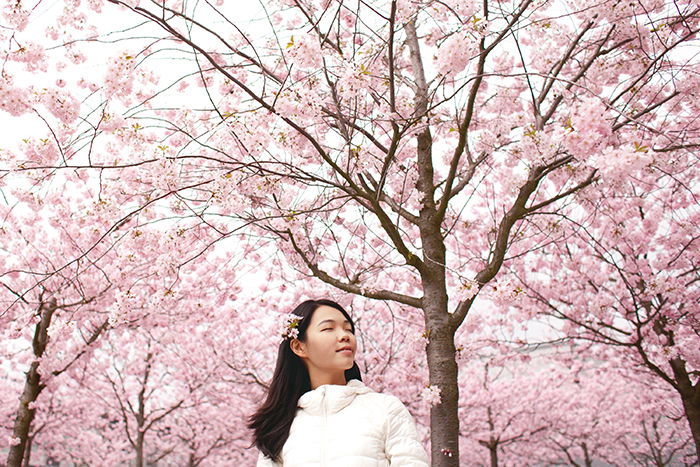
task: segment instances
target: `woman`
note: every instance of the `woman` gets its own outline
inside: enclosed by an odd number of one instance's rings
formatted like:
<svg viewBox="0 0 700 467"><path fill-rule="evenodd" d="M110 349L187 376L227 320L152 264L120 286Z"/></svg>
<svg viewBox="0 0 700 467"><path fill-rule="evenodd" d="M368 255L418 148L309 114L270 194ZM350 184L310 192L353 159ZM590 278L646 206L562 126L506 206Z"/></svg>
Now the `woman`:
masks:
<svg viewBox="0 0 700 467"><path fill-rule="evenodd" d="M254 431L254 442L260 451L257 467L338 466L428 466L427 455L419 440L413 419L399 399L391 395L373 392L361 382L360 370L354 360L356 343L354 323L346 311L338 304L329 300L310 300L302 303L290 314L283 332L283 341L279 347L276 367L265 402L250 419L249 427Z"/></svg>

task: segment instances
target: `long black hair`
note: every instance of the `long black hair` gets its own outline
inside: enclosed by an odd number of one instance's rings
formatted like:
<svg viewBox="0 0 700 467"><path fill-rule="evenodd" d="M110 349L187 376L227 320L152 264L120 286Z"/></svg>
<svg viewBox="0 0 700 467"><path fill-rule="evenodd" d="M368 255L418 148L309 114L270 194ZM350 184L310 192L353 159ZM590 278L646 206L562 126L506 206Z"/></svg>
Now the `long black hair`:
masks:
<svg viewBox="0 0 700 467"><path fill-rule="evenodd" d="M307 368L304 363L290 348L290 339L284 339L279 345L276 365L273 377L269 387L266 399L260 407L249 419L248 427L254 431L254 443L265 456L277 462L281 462L281 451L289 436L290 429L296 413L298 400L305 393L311 390L310 380ZM330 300L322 299L304 301L295 308L292 313L302 318L297 326L298 334L297 338L302 342L306 340L306 332L313 314L318 307L327 306L334 308L341 312L350 323L352 332L355 333L354 322L346 311L338 304ZM360 370L355 362L352 367L345 371L346 382L352 379L361 380Z"/></svg>

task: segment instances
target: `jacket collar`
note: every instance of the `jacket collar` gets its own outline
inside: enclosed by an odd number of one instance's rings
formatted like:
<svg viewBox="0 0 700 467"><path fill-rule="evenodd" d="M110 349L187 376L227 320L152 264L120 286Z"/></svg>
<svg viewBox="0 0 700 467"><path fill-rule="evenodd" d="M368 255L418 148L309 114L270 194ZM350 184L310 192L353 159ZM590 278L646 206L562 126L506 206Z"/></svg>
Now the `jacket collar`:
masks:
<svg viewBox="0 0 700 467"><path fill-rule="evenodd" d="M362 394L372 392L360 380L352 379L345 385L323 385L302 395L298 402L298 406L314 416L323 413L330 414L338 412L350 404L358 394Z"/></svg>

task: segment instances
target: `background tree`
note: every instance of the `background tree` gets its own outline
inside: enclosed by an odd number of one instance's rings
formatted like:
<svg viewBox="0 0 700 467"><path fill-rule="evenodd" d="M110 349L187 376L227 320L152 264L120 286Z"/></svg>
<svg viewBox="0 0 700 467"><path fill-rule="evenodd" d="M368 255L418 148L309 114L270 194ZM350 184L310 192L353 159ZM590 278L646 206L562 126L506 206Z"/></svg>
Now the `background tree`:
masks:
<svg viewBox="0 0 700 467"><path fill-rule="evenodd" d="M700 453L700 363L698 352L700 345L700 272L697 259L699 250L697 222L700 218L700 205L697 198L697 151L683 151L658 160L631 181L622 180L611 172L601 186L604 197L594 199L583 197L580 212L566 223L558 223L557 230L565 241L553 242L542 249L539 258L517 271L529 300L521 302L526 307L536 307L539 315L556 329L556 335L610 346L620 351L609 354L622 358L627 368L648 372L670 386L679 398L697 449Z"/></svg>
<svg viewBox="0 0 700 467"><path fill-rule="evenodd" d="M576 376L560 386L559 396L548 410L558 415L557 423L546 433L547 439L535 449L542 462L558 465L574 465L590 467L601 461L611 465L693 465L695 456L692 437L682 417L682 407L674 400L672 392L649 375L639 378L634 375L626 375L626 369L600 362L587 368L576 371Z"/></svg>
<svg viewBox="0 0 700 467"><path fill-rule="evenodd" d="M200 262L197 279L207 281L208 287L203 290L182 265L199 257L209 259L207 230L199 231L189 223L171 219L157 224L143 209L128 214L101 197L98 190L78 176L44 173L44 178L31 189L25 189L33 180L24 173L12 178L2 206L2 247L4 251L0 265L0 329L3 372L8 384L2 384L3 398L14 407L3 416L4 438L9 440L8 465L29 464L32 444L57 428L55 413L68 406L57 391L74 366L96 365L95 350L108 330L138 325L147 329L160 326L173 314L175 305L184 306L181 281L193 288L185 290L188 312L200 310L228 297L230 292L217 297L217 285L227 285L228 291L235 290L235 271L230 266L236 255L217 252L218 264ZM206 313L192 313L188 326L206 319ZM239 242L240 253L245 255L245 243ZM47 412L35 423L37 411ZM216 267L227 267L225 271L217 271Z"/></svg>
<svg viewBox="0 0 700 467"><path fill-rule="evenodd" d="M81 248L85 238L94 235L94 230L88 231L57 229L60 225L51 214L62 215L61 209L67 205L57 202L57 213L49 208L60 195L55 194L40 198L26 192L23 199L18 199L10 205L3 205L2 247L4 251L2 266L0 329L8 371L17 371L25 376L19 385L2 386L4 391L17 390L13 403L14 413L8 464L19 466L25 456L38 399L41 393L83 356L90 353L94 343L109 328L107 315L94 312L103 299L112 293L109 277ZM97 256L109 254L108 247L92 252ZM66 257L76 258L72 263L63 263Z"/></svg>

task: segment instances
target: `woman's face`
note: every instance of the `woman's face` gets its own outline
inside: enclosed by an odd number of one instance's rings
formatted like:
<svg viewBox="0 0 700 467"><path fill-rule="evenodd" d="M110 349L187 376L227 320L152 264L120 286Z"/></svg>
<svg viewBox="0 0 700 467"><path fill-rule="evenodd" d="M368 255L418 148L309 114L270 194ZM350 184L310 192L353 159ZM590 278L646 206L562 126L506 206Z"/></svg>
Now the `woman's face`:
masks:
<svg viewBox="0 0 700 467"><path fill-rule="evenodd" d="M306 331L306 342L296 340L292 344L292 350L307 363L310 372L334 373L349 369L353 366L356 349L356 338L352 332L350 323L340 311L332 307L326 306L320 306L313 314L309 325Z"/></svg>

